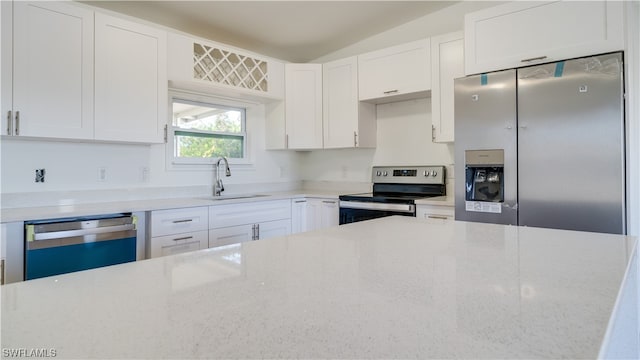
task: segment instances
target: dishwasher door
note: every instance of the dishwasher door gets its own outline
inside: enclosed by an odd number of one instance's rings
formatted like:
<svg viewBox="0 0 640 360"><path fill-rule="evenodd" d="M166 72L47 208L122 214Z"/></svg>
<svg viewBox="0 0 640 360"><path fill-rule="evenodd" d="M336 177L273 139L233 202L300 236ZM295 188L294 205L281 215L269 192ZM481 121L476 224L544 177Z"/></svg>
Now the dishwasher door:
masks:
<svg viewBox="0 0 640 360"><path fill-rule="evenodd" d="M136 217L128 213L85 217L57 219L25 222L25 280L34 279L134 261L136 260L137 233L136 228Z"/></svg>

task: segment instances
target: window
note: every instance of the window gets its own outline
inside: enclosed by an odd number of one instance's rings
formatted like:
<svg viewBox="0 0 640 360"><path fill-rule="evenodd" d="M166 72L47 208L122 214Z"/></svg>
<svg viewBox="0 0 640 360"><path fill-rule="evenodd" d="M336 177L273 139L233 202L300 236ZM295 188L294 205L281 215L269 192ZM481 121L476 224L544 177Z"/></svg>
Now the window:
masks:
<svg viewBox="0 0 640 360"><path fill-rule="evenodd" d="M168 143L172 146L174 163L198 164L210 164L214 160L222 156L227 157L230 161L246 159L246 108L215 104L213 103L173 97L172 102L172 122L170 128L171 141Z"/></svg>

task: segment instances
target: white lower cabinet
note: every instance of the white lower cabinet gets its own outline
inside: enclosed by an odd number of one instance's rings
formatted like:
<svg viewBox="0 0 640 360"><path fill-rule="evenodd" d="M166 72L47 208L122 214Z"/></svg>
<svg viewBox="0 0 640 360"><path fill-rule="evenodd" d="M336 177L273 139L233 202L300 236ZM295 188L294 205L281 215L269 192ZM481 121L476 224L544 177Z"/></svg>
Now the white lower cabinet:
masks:
<svg viewBox="0 0 640 360"><path fill-rule="evenodd" d="M454 221L454 207L446 205L417 205L416 212L416 218L423 219L432 222L437 223L441 223L447 221Z"/></svg>
<svg viewBox="0 0 640 360"><path fill-rule="evenodd" d="M209 210L209 248L216 247L279 236L291 234L291 200L278 200L211 206Z"/></svg>
<svg viewBox="0 0 640 360"><path fill-rule="evenodd" d="M208 248L208 207L194 207L192 208L187 208L163 210L152 211L148 213L149 218L147 222L148 226L148 236L147 257L151 258L198 250Z"/></svg>
<svg viewBox="0 0 640 360"><path fill-rule="evenodd" d="M208 246L208 231L195 232L157 237L152 238L151 244L150 255L151 258L176 254L181 253L194 251L207 248Z"/></svg>
<svg viewBox="0 0 640 360"><path fill-rule="evenodd" d="M292 233L297 233L316 230L339 225L339 205L337 199L323 198L298 198L292 200Z"/></svg>

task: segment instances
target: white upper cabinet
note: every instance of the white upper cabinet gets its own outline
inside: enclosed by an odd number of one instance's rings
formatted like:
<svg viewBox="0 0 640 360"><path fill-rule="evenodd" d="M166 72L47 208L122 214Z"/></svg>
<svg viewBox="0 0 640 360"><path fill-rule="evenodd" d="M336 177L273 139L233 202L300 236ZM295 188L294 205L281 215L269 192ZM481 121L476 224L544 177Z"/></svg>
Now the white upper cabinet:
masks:
<svg viewBox="0 0 640 360"><path fill-rule="evenodd" d="M266 103L284 99L284 63L271 58L267 58L225 45L176 33L168 33L168 77L171 87L179 89L195 91L199 93L217 95Z"/></svg>
<svg viewBox="0 0 640 360"><path fill-rule="evenodd" d="M376 113L375 104L359 102L358 95L358 60L356 56L323 64L323 132L324 148L343 148L366 147L376 147Z"/></svg>
<svg viewBox="0 0 640 360"><path fill-rule="evenodd" d="M158 29L102 14L95 14L95 136L97 140L125 141L147 143L163 143L164 126L167 121L167 99L166 32Z"/></svg>
<svg viewBox="0 0 640 360"><path fill-rule="evenodd" d="M465 74L474 74L547 62L619 50L624 48L623 26L624 22L623 11L624 1L557 1L543 3L521 2L513 2L465 15Z"/></svg>
<svg viewBox="0 0 640 360"><path fill-rule="evenodd" d="M11 15L9 2L3 1L2 23L3 97L2 101L3 135L33 136L37 137L83 139L93 139L93 11L60 2L13 2L13 19ZM13 45L13 53L11 57L11 45ZM11 85L11 75L13 79L13 89ZM11 60L14 64L11 72ZM13 22L13 28L9 25Z"/></svg>
<svg viewBox="0 0 640 360"><path fill-rule="evenodd" d="M285 148L290 149L319 149L323 147L322 110L322 64L285 64Z"/></svg>
<svg viewBox="0 0 640 360"><path fill-rule="evenodd" d="M430 39L421 40L384 49L364 54L358 56L359 76L359 100L377 103L381 103L404 100L423 97L427 97L431 87L430 46Z"/></svg>
<svg viewBox="0 0 640 360"><path fill-rule="evenodd" d="M434 142L454 142L454 78L464 77L464 44L462 31L438 36L431 37L432 75L432 138Z"/></svg>

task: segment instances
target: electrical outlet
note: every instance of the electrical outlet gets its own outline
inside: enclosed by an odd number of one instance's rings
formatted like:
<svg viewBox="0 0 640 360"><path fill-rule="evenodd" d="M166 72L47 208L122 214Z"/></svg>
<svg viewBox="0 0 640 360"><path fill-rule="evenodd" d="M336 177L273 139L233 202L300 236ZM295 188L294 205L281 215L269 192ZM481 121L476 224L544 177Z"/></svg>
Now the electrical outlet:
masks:
<svg viewBox="0 0 640 360"><path fill-rule="evenodd" d="M149 168L147 167L141 167L140 170L140 178L142 182L149 182L149 175L150 177Z"/></svg>
<svg viewBox="0 0 640 360"><path fill-rule="evenodd" d="M36 183L45 182L45 170L44 168L42 169L35 169L35 181Z"/></svg>
<svg viewBox="0 0 640 360"><path fill-rule="evenodd" d="M107 177L107 168L105 167L99 167L98 170L97 175L97 179L99 182L103 182L106 181Z"/></svg>

